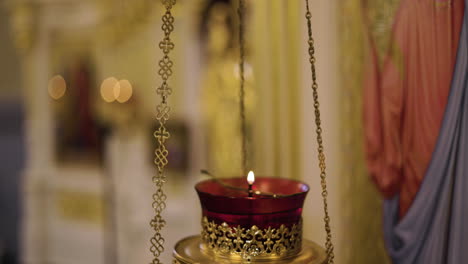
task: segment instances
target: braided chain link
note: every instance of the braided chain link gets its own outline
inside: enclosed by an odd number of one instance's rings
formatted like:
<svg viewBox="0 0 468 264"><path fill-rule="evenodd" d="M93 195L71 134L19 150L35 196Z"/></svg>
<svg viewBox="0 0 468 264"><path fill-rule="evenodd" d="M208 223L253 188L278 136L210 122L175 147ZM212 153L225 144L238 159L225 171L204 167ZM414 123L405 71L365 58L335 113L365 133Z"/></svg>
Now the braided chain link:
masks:
<svg viewBox="0 0 468 264"><path fill-rule="evenodd" d="M247 152L247 130L246 125L245 102L245 76L244 72L245 60L245 52L244 29L244 18L245 4L244 0L239 0L238 12L239 24L239 53L240 59L239 63L240 83L240 89L239 93L240 101L240 119L241 123L240 125L242 141L241 149L242 157L242 175L247 175L247 159L248 161Z"/></svg>
<svg viewBox="0 0 468 264"><path fill-rule="evenodd" d="M159 127L154 133L154 137L157 139L158 145L155 151L155 157L154 162L157 168L157 174L152 179L156 186L156 190L153 196L153 201L152 205L155 212L155 215L150 224L155 233L150 241L151 245L150 250L154 257L151 264L162 264L160 257L164 249L164 241L161 231L167 223L162 216L162 212L166 207L166 201L167 197L163 190L163 186L166 180L164 169L168 162L168 156L169 152L164 143L170 138L170 134L165 125L169 119L171 109L167 102L168 96L172 94L172 88L168 85L168 80L172 73L173 62L169 56L170 51L174 49L175 46L170 37L171 33L174 29L174 18L171 12L172 7L176 4L176 0L161 0L166 10L165 14L162 17L162 24L161 28L164 33L164 38L160 41L159 46L163 53L163 56L158 63L159 67L158 73L162 80L161 85L156 89L156 93L161 97L161 101L156 108L156 119L159 123Z"/></svg>
<svg viewBox="0 0 468 264"><path fill-rule="evenodd" d="M311 18L312 17L309 6L309 0L305 0L306 4L306 15L308 31L308 45L309 61L311 65L312 82L315 115L316 131L318 147L318 157L320 170L320 174L324 212L324 220L326 235L326 240L327 264L334 264L334 247L332 241L332 236L330 224L330 219L328 209L328 204L327 199L328 195L326 179L326 167L322 133L320 113L318 97L318 88L315 63L316 62L315 55L314 41L312 33Z"/></svg>

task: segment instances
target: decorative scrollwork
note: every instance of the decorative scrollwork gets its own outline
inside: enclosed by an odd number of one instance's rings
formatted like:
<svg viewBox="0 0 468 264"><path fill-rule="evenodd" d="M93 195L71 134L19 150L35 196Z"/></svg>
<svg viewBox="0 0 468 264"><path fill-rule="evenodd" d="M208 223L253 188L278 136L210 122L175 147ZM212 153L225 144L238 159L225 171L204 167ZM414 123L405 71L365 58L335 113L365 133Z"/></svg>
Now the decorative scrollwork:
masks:
<svg viewBox="0 0 468 264"><path fill-rule="evenodd" d="M162 20L163 23L161 27L165 34L165 35L169 35L174 29L174 24L173 26L174 21L174 17L172 15L170 11L168 11L163 15ZM167 37L166 39L168 39Z"/></svg>
<svg viewBox="0 0 468 264"><path fill-rule="evenodd" d="M172 89L166 84L162 84L161 86L157 88L157 94L162 96L163 97L167 98L168 96L172 94Z"/></svg>
<svg viewBox="0 0 468 264"><path fill-rule="evenodd" d="M165 9L171 9L173 5L174 6L176 4L176 0L162 0L163 5L167 8Z"/></svg>
<svg viewBox="0 0 468 264"><path fill-rule="evenodd" d="M159 42L159 48L164 52L162 53L167 53L171 51L175 46L173 42L168 38L166 38Z"/></svg>
<svg viewBox="0 0 468 264"><path fill-rule="evenodd" d="M161 126L154 132L154 136L158 141L161 145L162 144L170 137L170 133L168 132L166 128Z"/></svg>
<svg viewBox="0 0 468 264"><path fill-rule="evenodd" d="M160 69L158 73L162 78L167 80L172 74L173 73L172 70L173 63L169 56L165 55L159 62ZM163 50L164 52L164 49Z"/></svg>
<svg viewBox="0 0 468 264"><path fill-rule="evenodd" d="M168 156L169 152L168 151L164 145L160 145L155 151L155 156L154 162L157 166L159 170L162 170L168 163Z"/></svg>
<svg viewBox="0 0 468 264"><path fill-rule="evenodd" d="M251 228L231 227L226 223L218 224L211 222L205 217L202 218L202 230L201 237L206 249L217 256L226 257L228 258L238 256L248 260L259 258L272 259L278 259L293 256L300 252L302 244L302 222L296 224L289 228L283 225L278 228L273 228L261 229L256 226L252 226Z"/></svg>
<svg viewBox="0 0 468 264"><path fill-rule="evenodd" d="M161 123L165 123L169 118L170 117L170 113L171 107L166 104L167 103L163 103L159 105L158 105L156 109L157 111L156 115L156 119Z"/></svg>

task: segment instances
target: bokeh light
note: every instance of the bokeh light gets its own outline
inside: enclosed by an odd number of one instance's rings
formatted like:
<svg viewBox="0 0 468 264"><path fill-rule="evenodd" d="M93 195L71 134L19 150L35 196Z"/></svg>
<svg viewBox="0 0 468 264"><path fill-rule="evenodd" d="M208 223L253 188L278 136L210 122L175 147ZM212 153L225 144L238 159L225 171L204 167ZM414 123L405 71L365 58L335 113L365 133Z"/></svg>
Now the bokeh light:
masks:
<svg viewBox="0 0 468 264"><path fill-rule="evenodd" d="M56 75L50 79L48 85L48 92L51 98L55 99L53 100L58 100L64 96L67 88L66 87L66 82L64 78L60 75Z"/></svg>
<svg viewBox="0 0 468 264"><path fill-rule="evenodd" d="M115 91L117 89L121 89L115 86L119 86L119 84L118 80L114 77L109 77L102 82L100 90L101 96L104 101L110 103L116 100Z"/></svg>
<svg viewBox="0 0 468 264"><path fill-rule="evenodd" d="M118 87L117 84L114 89L114 93L116 100L120 103L124 103L128 101L132 96L133 92L133 89L131 83L127 80L121 80L120 79Z"/></svg>

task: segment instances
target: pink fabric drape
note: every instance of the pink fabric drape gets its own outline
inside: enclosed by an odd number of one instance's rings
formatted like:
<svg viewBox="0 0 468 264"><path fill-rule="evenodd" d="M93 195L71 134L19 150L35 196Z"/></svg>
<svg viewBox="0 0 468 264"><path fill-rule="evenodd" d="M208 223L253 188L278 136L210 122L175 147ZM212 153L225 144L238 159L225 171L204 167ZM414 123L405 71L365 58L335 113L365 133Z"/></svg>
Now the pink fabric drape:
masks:
<svg viewBox="0 0 468 264"><path fill-rule="evenodd" d="M364 122L366 159L371 177L385 197L390 198L399 192L400 198L400 216L404 215L409 208L418 190L432 155L440 128L450 87L464 10L464 0L402 0L394 23L391 44L382 66L379 70L375 47L372 42L367 74L364 85Z"/></svg>

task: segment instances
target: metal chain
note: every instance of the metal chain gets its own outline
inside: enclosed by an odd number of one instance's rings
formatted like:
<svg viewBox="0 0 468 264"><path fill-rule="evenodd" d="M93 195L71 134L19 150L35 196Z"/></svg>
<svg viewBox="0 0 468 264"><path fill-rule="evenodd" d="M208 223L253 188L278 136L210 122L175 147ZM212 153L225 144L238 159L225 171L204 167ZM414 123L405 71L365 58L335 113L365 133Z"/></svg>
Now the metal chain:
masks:
<svg viewBox="0 0 468 264"><path fill-rule="evenodd" d="M242 145L241 144L242 158L242 175L247 175L247 159L248 161L247 152L247 135L245 107L245 78L244 74L245 58L245 52L244 29L244 18L245 4L244 0L239 0L238 12L239 24L239 43L240 59L239 63L240 83L240 90L239 94L240 100L240 125Z"/></svg>
<svg viewBox="0 0 468 264"><path fill-rule="evenodd" d="M321 182L323 203L324 209L324 220L326 235L326 241L327 263L332 264L334 263L334 247L332 241L332 237L330 225L330 219L328 209L328 205L327 198L328 194L326 180L326 167L322 133L320 113L318 97L318 87L316 75L315 58L315 54L314 41L312 33L311 18L312 17L309 6L309 0L305 0L306 4L306 15L308 30L308 43L309 47L308 51L309 55L309 61L311 65L312 83L313 96L314 102L315 117L317 141L318 145L318 156L320 171L320 176Z"/></svg>
<svg viewBox="0 0 468 264"><path fill-rule="evenodd" d="M155 151L155 157L154 162L157 167L157 174L152 179L156 186L156 190L153 196L153 201L152 205L155 212L155 215L150 224L155 233L150 241L151 245L150 250L154 257L151 264L162 264L160 256L164 250L164 244L165 240L160 232L167 223L162 216L162 212L166 207L166 201L167 197L163 190L163 186L166 180L164 168L168 163L168 151L165 145L166 140L171 136L165 125L169 118L171 109L167 100L173 89L169 86L168 81L173 72L172 68L173 62L169 56L170 51L174 49L174 44L170 37L171 33L174 29L174 18L171 12L172 7L176 4L176 0L162 0L162 3L166 9L165 13L162 17L162 24L161 28L164 33L164 37L159 43L159 48L163 51L163 56L159 63L159 69L158 73L162 80L161 84L156 91L161 98L161 102L156 106L156 119L159 123L159 127L154 133L154 137L157 139L158 145Z"/></svg>

